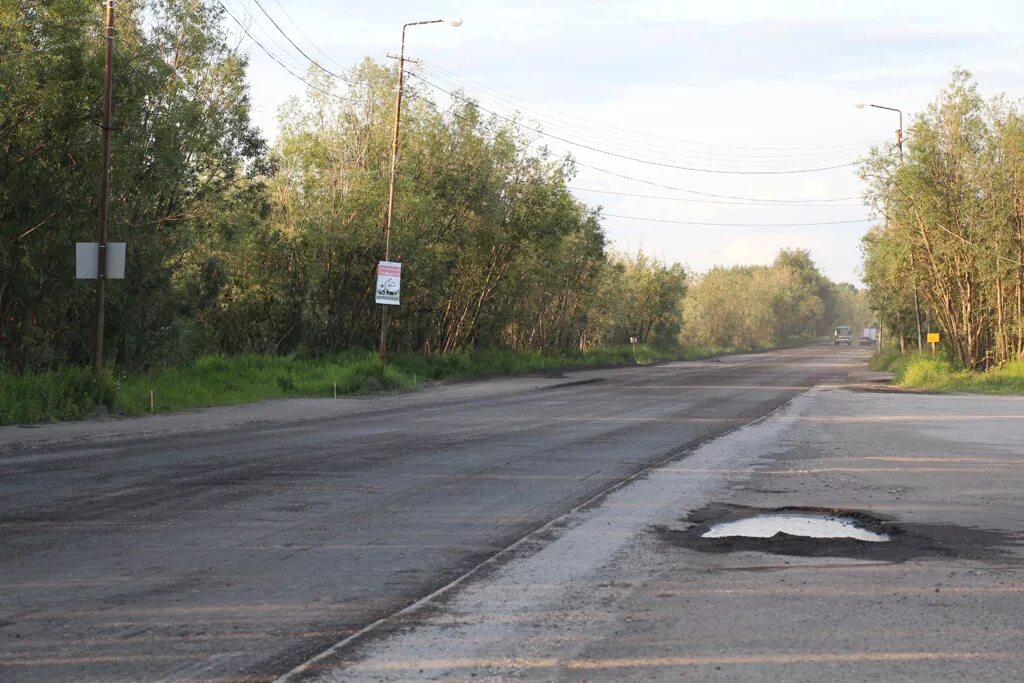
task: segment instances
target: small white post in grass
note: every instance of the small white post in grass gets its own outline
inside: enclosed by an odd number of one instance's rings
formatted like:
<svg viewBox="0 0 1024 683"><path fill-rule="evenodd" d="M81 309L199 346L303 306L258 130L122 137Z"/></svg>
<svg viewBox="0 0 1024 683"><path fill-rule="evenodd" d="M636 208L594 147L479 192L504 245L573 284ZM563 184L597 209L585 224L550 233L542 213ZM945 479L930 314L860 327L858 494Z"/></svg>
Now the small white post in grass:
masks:
<svg viewBox="0 0 1024 683"><path fill-rule="evenodd" d="M150 405L151 413L155 412L155 408L154 391L152 388L150 391Z"/></svg>
<svg viewBox="0 0 1024 683"><path fill-rule="evenodd" d="M337 399L337 385L336 381L333 383L334 387L334 399Z"/></svg>

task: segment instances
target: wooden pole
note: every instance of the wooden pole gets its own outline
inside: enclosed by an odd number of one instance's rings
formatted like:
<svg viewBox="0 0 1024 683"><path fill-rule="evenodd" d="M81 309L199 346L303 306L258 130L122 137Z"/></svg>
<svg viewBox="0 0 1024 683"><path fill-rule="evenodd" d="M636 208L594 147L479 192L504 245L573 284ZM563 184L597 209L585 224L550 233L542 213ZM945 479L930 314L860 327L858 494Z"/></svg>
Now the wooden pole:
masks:
<svg viewBox="0 0 1024 683"><path fill-rule="evenodd" d="M99 210L98 257L96 291L94 314L94 328L92 369L95 378L99 379L103 366L104 314L106 272L107 232L109 205L110 130L111 124L113 79L112 67L114 31L114 0L106 0L106 47L103 100L102 139Z"/></svg>

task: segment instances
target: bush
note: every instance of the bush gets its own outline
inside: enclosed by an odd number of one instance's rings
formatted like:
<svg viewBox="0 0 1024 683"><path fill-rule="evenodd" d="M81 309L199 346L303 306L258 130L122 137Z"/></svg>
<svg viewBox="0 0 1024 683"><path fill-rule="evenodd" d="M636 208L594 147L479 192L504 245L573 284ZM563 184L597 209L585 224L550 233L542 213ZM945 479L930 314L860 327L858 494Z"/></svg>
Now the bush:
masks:
<svg viewBox="0 0 1024 683"><path fill-rule="evenodd" d="M879 350L869 361L869 368L878 371L888 371L895 372L898 363L902 365L904 363L907 356L900 352L899 348L890 346Z"/></svg>
<svg viewBox="0 0 1024 683"><path fill-rule="evenodd" d="M905 386L926 389L943 389L950 385L955 371L951 363L945 360L916 357L904 366L898 377L899 382Z"/></svg>
<svg viewBox="0 0 1024 683"><path fill-rule="evenodd" d="M104 371L99 380L94 382L90 368L72 367L53 371L23 375L14 375L0 369L0 424L32 423L64 419L80 419L95 415L102 409L112 409L116 403L117 387L110 371Z"/></svg>

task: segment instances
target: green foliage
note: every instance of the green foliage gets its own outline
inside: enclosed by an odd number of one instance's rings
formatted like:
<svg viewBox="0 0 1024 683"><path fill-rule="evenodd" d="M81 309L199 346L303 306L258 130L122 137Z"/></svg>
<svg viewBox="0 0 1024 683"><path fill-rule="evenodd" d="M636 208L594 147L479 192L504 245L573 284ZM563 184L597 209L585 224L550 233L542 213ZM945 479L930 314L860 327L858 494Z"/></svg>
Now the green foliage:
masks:
<svg viewBox="0 0 1024 683"><path fill-rule="evenodd" d="M473 103L459 99L446 111L437 110L410 85L403 121L390 258L403 262L403 306L390 311L389 347L399 350L449 353L468 349L497 348L559 352L627 341L631 333L656 344L674 338L686 276L679 265L666 266L645 256L608 255L598 213L577 201L566 187L574 172L571 160L554 158L544 147L535 151L512 123L495 118L483 120ZM373 344L378 335L380 308L374 304L373 275L376 261L384 256L382 219L386 212L395 72L369 60L350 71L351 88L337 92L335 81L314 70L308 76L315 85L304 98L293 99L281 111L281 135L273 151L278 172L269 183L272 211L230 257L230 278L221 295L218 316L221 348L227 352L298 353L315 356Z"/></svg>
<svg viewBox="0 0 1024 683"><path fill-rule="evenodd" d="M117 388L110 372L105 372L99 382L94 381L90 369L76 367L27 375L13 375L0 369L0 424L33 423L58 419L80 419L94 415L100 407L111 409L116 405Z"/></svg>
<svg viewBox="0 0 1024 683"><path fill-rule="evenodd" d="M420 387L425 382L540 372L556 372L562 369L624 365L682 358L681 352L640 346L635 357L631 346L550 355L496 349L437 354L407 353L394 355L385 366L373 351L353 351L317 359L265 355L205 356L186 366L131 374L123 373L116 379L108 370L97 384L86 367L19 375L0 372L0 424L27 423L86 418L103 409L127 416L149 414L151 391L156 412L238 404L290 397L332 397L336 388L338 395L351 395L371 391Z"/></svg>
<svg viewBox="0 0 1024 683"><path fill-rule="evenodd" d="M887 327L900 337L916 336L915 292L922 310L925 331L942 331L943 342L963 365L977 370L1024 356L1024 116L1019 105L998 97L986 103L969 73L958 69L939 96L910 126L905 162L901 166L894 150L878 148L861 164L861 174L869 186L868 198L887 219L887 227L874 229L863 240L865 279L871 287L871 306L881 314Z"/></svg>
<svg viewBox="0 0 1024 683"><path fill-rule="evenodd" d="M771 266L756 266L716 267L703 275L692 284L684 301L685 309L681 343L741 348L765 348L782 344L792 336L814 337L827 334L832 326L839 323L852 324L857 321L851 317L859 313L858 292L849 285L835 285L820 273L807 252L802 250L782 250Z"/></svg>
<svg viewBox="0 0 1024 683"><path fill-rule="evenodd" d="M872 363L873 369L886 370L894 373L894 380L897 385L908 388L933 391L1005 394L1024 394L1024 360L1016 360L981 371L967 369L947 353L934 357L927 353L899 353L898 349L891 349L876 356Z"/></svg>
<svg viewBox="0 0 1024 683"><path fill-rule="evenodd" d="M939 359L923 358L914 358L899 368L898 380L901 384L909 387L934 389L943 388L947 385L953 373L953 365L948 361Z"/></svg>
<svg viewBox="0 0 1024 683"><path fill-rule="evenodd" d="M904 387L932 391L1001 394L1024 394L1024 361L1020 360L1014 361L982 371L973 371L960 368L955 362L941 358L934 358L921 354L913 354L904 357L903 361L894 365L898 384Z"/></svg>
<svg viewBox="0 0 1024 683"><path fill-rule="evenodd" d="M202 331L208 311L224 283L223 255L235 234L250 227L262 204L257 176L263 171L263 142L250 124L244 58L227 48L219 14L210 4L191 0L130 0L117 6L109 234L110 240L127 242L127 278L107 287L107 356L120 365L141 366L173 359L207 345ZM0 218L0 362L17 369L49 368L88 360L92 286L74 279L74 242L96 240L104 42L96 37L103 4L90 0L57 0L45 3L0 2Z"/></svg>
<svg viewBox="0 0 1024 683"><path fill-rule="evenodd" d="M910 355L902 353L898 347L892 346L886 346L885 348L881 348L869 361L868 365L871 370L895 372L896 364L910 357Z"/></svg>
<svg viewBox="0 0 1024 683"><path fill-rule="evenodd" d="M106 356L119 373L119 384L83 385L84 371L63 368L88 360L93 290L73 278L74 242L95 239L103 42L95 36L102 4L85 0L28 4L0 0L0 234L0 365L21 374L5 374L7 421L81 417L101 405L128 415L148 412L151 390L160 411L292 396L320 396L413 385L428 380L692 357L725 349L764 348L816 333L856 308L857 293L839 289L822 276L805 251L782 251L772 267L712 270L693 289L686 269L640 254L610 252L598 210L580 203L568 189L575 172L573 161L537 147L507 120L484 117L473 103L458 96L442 111L407 84L390 258L403 262L403 306L389 310L391 362L385 367L370 352L379 335L381 308L374 303L374 268L383 255L396 71L368 60L351 70L347 87L313 67L308 92L281 108L281 134L270 152L251 125L244 57L227 46L220 4L195 0L130 0L118 4L109 239L128 242L127 278L108 285Z"/></svg>

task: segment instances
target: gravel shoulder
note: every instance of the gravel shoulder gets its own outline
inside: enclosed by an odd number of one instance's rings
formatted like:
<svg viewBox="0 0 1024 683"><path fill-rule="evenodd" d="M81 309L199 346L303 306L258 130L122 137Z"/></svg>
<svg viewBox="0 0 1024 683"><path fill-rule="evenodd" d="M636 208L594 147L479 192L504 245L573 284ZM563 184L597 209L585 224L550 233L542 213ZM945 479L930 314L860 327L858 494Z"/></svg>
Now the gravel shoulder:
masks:
<svg viewBox="0 0 1024 683"><path fill-rule="evenodd" d="M81 421L26 425L0 426L0 452L21 448L110 440L219 431L275 423L286 424L346 417L367 413L477 400L572 384L604 376L612 369L575 371L551 376L535 375L438 384L413 391L327 399L292 398L139 417L94 419Z"/></svg>

